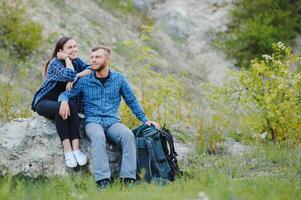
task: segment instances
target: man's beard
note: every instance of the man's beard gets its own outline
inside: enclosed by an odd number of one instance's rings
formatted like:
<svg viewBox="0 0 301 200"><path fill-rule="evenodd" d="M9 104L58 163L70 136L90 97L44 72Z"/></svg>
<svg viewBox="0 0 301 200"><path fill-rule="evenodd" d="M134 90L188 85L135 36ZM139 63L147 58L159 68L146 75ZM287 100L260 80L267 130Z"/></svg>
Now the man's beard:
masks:
<svg viewBox="0 0 301 200"><path fill-rule="evenodd" d="M103 70L106 66L106 63L104 63L102 64L95 69L94 70L94 71L99 72Z"/></svg>

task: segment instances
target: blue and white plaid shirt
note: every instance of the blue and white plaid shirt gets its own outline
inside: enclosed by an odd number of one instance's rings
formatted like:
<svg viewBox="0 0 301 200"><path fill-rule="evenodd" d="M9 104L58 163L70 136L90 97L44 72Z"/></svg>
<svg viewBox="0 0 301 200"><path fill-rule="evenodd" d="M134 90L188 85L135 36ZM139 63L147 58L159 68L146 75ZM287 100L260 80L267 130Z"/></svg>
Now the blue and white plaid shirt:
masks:
<svg viewBox="0 0 301 200"><path fill-rule="evenodd" d="M76 82L73 87L71 91L66 91L60 94L58 101L67 101L71 98L78 95L78 94L82 94L83 102L83 106L85 118L84 119L84 124L91 122L99 123L105 127L109 127L115 123L120 122L120 118L118 112L122 96L126 103L131 109L132 111L139 120L144 123L150 120L145 115L144 111L136 97L133 90L125 76L118 72L110 71L110 76L108 80L102 85L99 80L97 80L95 76L95 72L83 77Z"/></svg>
<svg viewBox="0 0 301 200"><path fill-rule="evenodd" d="M56 58L54 58L49 62L45 79L41 86L36 92L33 99L32 104L32 108L35 112L35 107L38 102L43 99L47 93L48 93L55 87L57 82L65 82L74 81L76 76L76 73L78 73L86 69L91 69L91 66L87 64L82 60L79 57L72 61L72 62L74 69L74 70L67 68L66 69L65 61L60 60Z"/></svg>

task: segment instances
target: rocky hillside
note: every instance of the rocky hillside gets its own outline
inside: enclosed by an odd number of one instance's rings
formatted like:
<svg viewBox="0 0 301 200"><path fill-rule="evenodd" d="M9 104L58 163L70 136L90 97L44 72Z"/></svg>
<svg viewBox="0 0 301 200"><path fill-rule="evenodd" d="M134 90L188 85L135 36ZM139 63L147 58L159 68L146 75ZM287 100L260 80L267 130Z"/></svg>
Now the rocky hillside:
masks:
<svg viewBox="0 0 301 200"><path fill-rule="evenodd" d="M217 83L221 81L225 74L225 69L232 64L224 58L223 54L211 46L212 34L226 30L226 26L228 21L228 12L232 5L232 0L190 0L184 1L180 0L156 1L134 0L135 5L143 12L144 12L156 19L155 30L153 35L156 40L159 40L162 48L162 58L166 59L174 68L175 71L188 71L192 77L211 81Z"/></svg>
<svg viewBox="0 0 301 200"><path fill-rule="evenodd" d="M24 0L24 4L27 9L29 15L33 20L42 24L44 28L43 34L47 41L40 50L40 56L33 57L33 64L34 62L40 71L41 65L51 53L56 39L60 36L65 35L71 35L77 40L81 56L88 61L91 47L102 44L112 47L114 52L113 57L113 67L127 73L127 67L131 66L131 61L125 48L120 44L125 41L139 38L140 28L143 24L151 22L154 26L154 30L151 34L152 38L148 43L158 56L158 62L160 66L156 66L156 70L165 73L173 73L183 78L187 83L188 91L194 92L198 90L197 85L203 80L209 80L215 82L219 82L225 74L225 69L232 64L225 59L223 54L211 46L212 33L226 29L227 15L232 4L232 0L186 0L188 1L174 0L165 1L161 0L133 0L133 5L140 10L133 12L129 12L125 9L120 9L109 6L100 0L89 0L85 1L77 0L67 0L63 1L53 0L49 1L43 0Z"/></svg>

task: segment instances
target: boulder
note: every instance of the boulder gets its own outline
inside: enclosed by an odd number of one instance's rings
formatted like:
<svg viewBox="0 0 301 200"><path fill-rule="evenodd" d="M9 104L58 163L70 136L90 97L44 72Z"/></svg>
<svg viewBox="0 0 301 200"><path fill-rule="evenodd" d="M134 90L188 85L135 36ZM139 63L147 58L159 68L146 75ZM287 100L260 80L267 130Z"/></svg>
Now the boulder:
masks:
<svg viewBox="0 0 301 200"><path fill-rule="evenodd" d="M66 167L61 143L54 124L52 121L38 115L31 118L19 118L9 123L3 124L0 130L0 175L12 174L13 175L19 175L36 178L40 176L49 177L56 175L64 176L73 170ZM107 143L107 151L110 163L111 172L113 176L118 176L119 174L121 162L121 147ZM81 150L88 156L89 162L87 166L79 167L74 170L79 170L92 171L92 164L89 141L86 137L82 137L80 141ZM180 159L184 159L188 152L188 148L183 144L178 144L175 144Z"/></svg>
<svg viewBox="0 0 301 200"><path fill-rule="evenodd" d="M8 173L15 175L19 174L20 175L27 176L35 178L41 176L49 177L55 175L65 176L72 170L67 168L65 165L64 156L60 140L53 122L38 115L32 118L22 119L24 118L17 119L12 122L5 124L0 130L1 139L0 140L0 174L4 175ZM121 155L121 149L117 146L107 143L107 151L109 156L111 171L113 175L117 175L120 169ZM89 141L85 136L80 141L81 150L88 156L89 163L86 167L90 172L92 169L92 165Z"/></svg>

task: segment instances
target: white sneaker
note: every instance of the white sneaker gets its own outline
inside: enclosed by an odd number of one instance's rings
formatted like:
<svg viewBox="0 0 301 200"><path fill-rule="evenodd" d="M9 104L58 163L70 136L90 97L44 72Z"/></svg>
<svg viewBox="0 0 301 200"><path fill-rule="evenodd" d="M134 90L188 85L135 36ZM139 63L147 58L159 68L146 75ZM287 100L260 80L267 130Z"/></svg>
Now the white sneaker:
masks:
<svg viewBox="0 0 301 200"><path fill-rule="evenodd" d="M87 159L86 155L84 155L80 150L76 150L74 151L73 152L73 153L78 164L81 166L85 165L87 163Z"/></svg>
<svg viewBox="0 0 301 200"><path fill-rule="evenodd" d="M75 168L77 165L77 163L74 155L73 152L67 152L63 155L65 155L66 166L70 168Z"/></svg>

